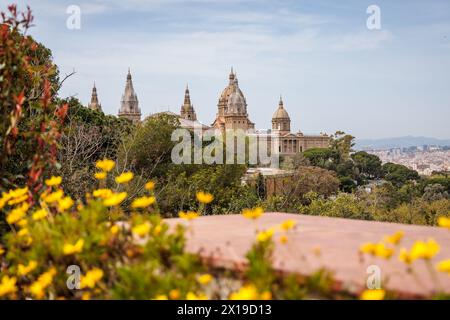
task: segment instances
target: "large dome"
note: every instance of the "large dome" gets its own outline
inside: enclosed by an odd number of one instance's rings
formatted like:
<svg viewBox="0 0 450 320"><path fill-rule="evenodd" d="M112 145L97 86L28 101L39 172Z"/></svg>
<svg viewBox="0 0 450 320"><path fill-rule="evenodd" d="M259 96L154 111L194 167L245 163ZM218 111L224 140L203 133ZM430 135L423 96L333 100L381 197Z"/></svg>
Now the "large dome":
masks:
<svg viewBox="0 0 450 320"><path fill-rule="evenodd" d="M287 112L284 108L282 99L280 98L279 106L275 112L272 117L273 120L278 119L290 119L290 118Z"/></svg>
<svg viewBox="0 0 450 320"><path fill-rule="evenodd" d="M229 82L228 86L224 88L219 99L219 105L228 106L230 96L235 92L243 98L245 105L246 103L245 98L240 88L239 87L237 78L235 74L234 74L232 70L229 76Z"/></svg>
<svg viewBox="0 0 450 320"><path fill-rule="evenodd" d="M240 91L236 90L229 95L227 105L227 113L230 114L246 114L246 103L245 99Z"/></svg>

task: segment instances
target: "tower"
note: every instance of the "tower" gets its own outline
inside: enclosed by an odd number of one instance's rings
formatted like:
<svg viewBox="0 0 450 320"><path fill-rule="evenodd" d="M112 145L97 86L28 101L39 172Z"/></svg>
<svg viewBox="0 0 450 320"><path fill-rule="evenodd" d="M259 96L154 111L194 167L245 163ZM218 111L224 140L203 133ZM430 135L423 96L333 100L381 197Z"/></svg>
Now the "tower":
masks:
<svg viewBox="0 0 450 320"><path fill-rule="evenodd" d="M251 122L248 117L246 100L244 95L239 87L238 80L236 75L232 67L229 77L229 85L223 90L218 102L218 112L215 120L212 125L216 128L224 130L229 129L241 129L243 130L254 129L254 123Z"/></svg>
<svg viewBox="0 0 450 320"><path fill-rule="evenodd" d="M181 108L180 114L182 119L183 118L189 120L195 121L198 119L197 118L193 105L191 104L189 88L186 86L185 94L184 98L184 102Z"/></svg>
<svg viewBox="0 0 450 320"><path fill-rule="evenodd" d="M141 115L141 111L139 105L138 99L133 87L132 78L131 74L129 69L128 71L125 90L121 102L121 106L119 110L118 116L121 118L125 118L129 119L135 123L140 122Z"/></svg>
<svg viewBox="0 0 450 320"><path fill-rule="evenodd" d="M94 81L94 85L92 91L91 100L88 106L90 109L102 112L101 104L99 103L98 98L96 86Z"/></svg>
<svg viewBox="0 0 450 320"><path fill-rule="evenodd" d="M290 125L291 121L289 116L287 112L284 108L282 97L280 96L279 104L277 109L273 115L272 120L272 129L274 130L278 130L281 134L285 134L290 132Z"/></svg>

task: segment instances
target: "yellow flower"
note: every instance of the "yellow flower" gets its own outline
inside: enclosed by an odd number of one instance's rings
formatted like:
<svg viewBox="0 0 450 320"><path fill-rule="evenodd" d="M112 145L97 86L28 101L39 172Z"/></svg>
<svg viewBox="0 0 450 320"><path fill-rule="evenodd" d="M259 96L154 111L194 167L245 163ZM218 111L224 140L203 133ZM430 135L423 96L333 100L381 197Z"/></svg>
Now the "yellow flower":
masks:
<svg viewBox="0 0 450 320"><path fill-rule="evenodd" d="M295 227L296 223L296 221L291 219L290 219L288 220L287 220L283 222L282 223L280 227L284 230L287 231Z"/></svg>
<svg viewBox="0 0 450 320"><path fill-rule="evenodd" d="M123 202L127 196L127 194L126 192L122 192L120 193L114 193L109 197L103 201L103 204L106 206L116 206Z"/></svg>
<svg viewBox="0 0 450 320"><path fill-rule="evenodd" d="M413 260L410 254L407 249L403 248L401 248L399 256L399 261L400 261L406 264L411 264Z"/></svg>
<svg viewBox="0 0 450 320"><path fill-rule="evenodd" d="M49 179L46 179L45 182L46 185L50 187L52 186L56 186L60 185L62 181L62 177L58 176L58 177L53 176Z"/></svg>
<svg viewBox="0 0 450 320"><path fill-rule="evenodd" d="M140 237L144 237L145 236L149 233L150 229L150 223L146 222L132 228L132 233Z"/></svg>
<svg viewBox="0 0 450 320"><path fill-rule="evenodd" d="M134 175L132 172L125 172L115 178L116 183L121 184L127 183L133 179Z"/></svg>
<svg viewBox="0 0 450 320"><path fill-rule="evenodd" d="M367 289L361 293L360 299L363 300L383 300L385 297L386 292L382 289Z"/></svg>
<svg viewBox="0 0 450 320"><path fill-rule="evenodd" d="M74 202L70 196L67 196L59 200L58 201L58 210L61 212L63 212L69 209L73 206Z"/></svg>
<svg viewBox="0 0 450 320"><path fill-rule="evenodd" d="M81 301L82 300L86 301L91 299L91 295L90 292L84 292L81 297Z"/></svg>
<svg viewBox="0 0 450 320"><path fill-rule="evenodd" d="M251 284L247 285L245 285L240 288L238 292L235 292L230 295L230 300L254 300L258 299L258 292L255 286Z"/></svg>
<svg viewBox="0 0 450 320"><path fill-rule="evenodd" d="M2 256L5 252L4 248L1 246L0 247L0 256Z"/></svg>
<svg viewBox="0 0 450 320"><path fill-rule="evenodd" d="M17 291L16 282L16 278L14 277L9 277L8 275L4 275L0 283L0 297L2 297L9 294L14 293Z"/></svg>
<svg viewBox="0 0 450 320"><path fill-rule="evenodd" d="M3 207L5 206L7 199L6 201L6 197L5 199L3 195L2 196L0 199L0 210L4 208Z"/></svg>
<svg viewBox="0 0 450 320"><path fill-rule="evenodd" d="M79 239L75 244L66 243L63 247L63 251L64 255L71 255L76 253L80 253L82 251L84 243L84 241L83 239Z"/></svg>
<svg viewBox="0 0 450 320"><path fill-rule="evenodd" d="M444 260L438 263L437 268L440 272L445 272L450 274L450 259L446 259L448 260Z"/></svg>
<svg viewBox="0 0 450 320"><path fill-rule="evenodd" d="M29 190L28 187L23 187L25 188L18 188L14 190L10 190L7 194L4 195L6 199L17 198L21 197L26 194L27 194Z"/></svg>
<svg viewBox="0 0 450 320"><path fill-rule="evenodd" d="M149 206L156 202L156 198L152 196L148 197L147 196L143 196L134 200L133 201L131 205L132 208L144 208Z"/></svg>
<svg viewBox="0 0 450 320"><path fill-rule="evenodd" d="M377 244L369 243L365 243L361 245L359 250L361 253L365 253L368 254L375 255L376 245Z"/></svg>
<svg viewBox="0 0 450 320"><path fill-rule="evenodd" d="M8 205L15 205L21 203L25 201L29 198L28 194L26 194L22 196L17 198L14 198L8 201Z"/></svg>
<svg viewBox="0 0 450 320"><path fill-rule="evenodd" d="M8 215L6 221L7 219L8 224L12 224L16 223L24 218L29 208L29 206L27 203L23 203L21 206L17 207L11 211Z"/></svg>
<svg viewBox="0 0 450 320"><path fill-rule="evenodd" d="M261 293L260 298L262 300L271 300L272 298L272 293L269 291L263 291L265 292Z"/></svg>
<svg viewBox="0 0 450 320"><path fill-rule="evenodd" d="M32 216L32 219L36 221L43 219L46 217L47 217L48 213L47 210L43 209L38 209L40 210L35 211Z"/></svg>
<svg viewBox="0 0 450 320"><path fill-rule="evenodd" d="M199 213L191 211L186 212L180 211L179 213L179 217L186 220L192 220L199 217Z"/></svg>
<svg viewBox="0 0 450 320"><path fill-rule="evenodd" d="M104 274L102 270L98 268L94 268L94 269L88 271L85 276L82 276L80 280L80 286L82 289L87 288L94 288L97 282L102 278Z"/></svg>
<svg viewBox="0 0 450 320"><path fill-rule="evenodd" d="M264 210L260 207L257 207L253 209L245 209L242 211L242 215L246 218L255 220L257 219L263 214Z"/></svg>
<svg viewBox="0 0 450 320"><path fill-rule="evenodd" d="M64 192L61 190L57 190L59 191L56 191L47 195L44 195L43 200L47 203L51 203L55 202L59 200L64 196Z"/></svg>
<svg viewBox="0 0 450 320"><path fill-rule="evenodd" d="M162 226L158 224L157 227L156 225L153 231L154 235L157 236L161 233L162 229Z"/></svg>
<svg viewBox="0 0 450 320"><path fill-rule="evenodd" d="M286 244L288 241L288 237L285 235L281 235L279 240L281 244Z"/></svg>
<svg viewBox="0 0 450 320"><path fill-rule="evenodd" d="M27 228L23 228L16 234L20 237L23 237L29 235L29 230Z"/></svg>
<svg viewBox="0 0 450 320"><path fill-rule="evenodd" d="M110 232L114 235L115 235L120 231L120 227L118 225L114 225L110 228Z"/></svg>
<svg viewBox="0 0 450 320"><path fill-rule="evenodd" d="M385 242L390 243L396 245L400 242L404 235L404 232L402 231L397 231L397 232L391 235L385 237L384 240Z"/></svg>
<svg viewBox="0 0 450 320"><path fill-rule="evenodd" d="M201 192L197 192L196 196L197 200L201 203L207 204L213 201L214 197L212 194L200 191Z"/></svg>
<svg viewBox="0 0 450 320"><path fill-rule="evenodd" d="M107 173L103 171L101 172L96 172L94 175L95 178L99 180L103 180L107 177Z"/></svg>
<svg viewBox="0 0 450 320"><path fill-rule="evenodd" d="M154 189L155 185L155 182L153 181L148 181L145 185L145 189L150 191Z"/></svg>
<svg viewBox="0 0 450 320"><path fill-rule="evenodd" d="M202 294L198 294L198 295L192 292L188 292L186 296L186 300L207 300L207 299L206 295Z"/></svg>
<svg viewBox="0 0 450 320"><path fill-rule="evenodd" d="M271 239L274 233L274 230L271 228L265 231L259 232L257 236L257 241L260 242L265 242Z"/></svg>
<svg viewBox="0 0 450 320"><path fill-rule="evenodd" d="M168 299L167 295L161 294L156 296L155 296L154 300L168 300Z"/></svg>
<svg viewBox="0 0 450 320"><path fill-rule="evenodd" d="M386 247L384 243L379 243L375 245L375 250L374 254L378 257L386 259L388 259L393 255L394 251L392 248L390 248Z"/></svg>
<svg viewBox="0 0 450 320"><path fill-rule="evenodd" d="M415 260L421 258L426 260L430 260L431 259L440 251L440 247L438 243L433 239L429 239L427 242L421 241L417 241L414 243L410 253L412 260Z"/></svg>
<svg viewBox="0 0 450 320"><path fill-rule="evenodd" d="M441 227L450 229L450 218L448 217L440 216L438 219L438 225Z"/></svg>
<svg viewBox="0 0 450 320"><path fill-rule="evenodd" d="M170 289L169 295L170 299L175 300L179 299L180 297L180 291L177 289L172 289L171 291Z"/></svg>
<svg viewBox="0 0 450 320"><path fill-rule="evenodd" d="M113 193L110 189L98 189L93 191L93 196L99 198L105 199L110 197L114 194Z"/></svg>
<svg viewBox="0 0 450 320"><path fill-rule="evenodd" d="M103 159L105 160L100 160L96 162L96 167L101 170L106 172L110 172L115 166L115 162L111 160L107 159Z"/></svg>
<svg viewBox="0 0 450 320"><path fill-rule="evenodd" d="M17 224L18 226L23 227L27 226L28 225L28 221L26 219L22 219L18 221Z"/></svg>
<svg viewBox="0 0 450 320"><path fill-rule="evenodd" d="M37 261L33 260L30 260L27 266L25 266L21 264L18 265L18 275L20 276L24 276L31 272L32 271L37 267Z"/></svg>
<svg viewBox="0 0 450 320"><path fill-rule="evenodd" d="M44 298L45 290L53 281L53 278L56 273L56 269L52 268L51 269L44 273L40 275L38 279L34 282L31 284L29 289L32 294L38 299Z"/></svg>
<svg viewBox="0 0 450 320"><path fill-rule="evenodd" d="M209 274L203 274L198 277L198 282L203 285L207 285L209 283L213 280L213 276Z"/></svg>

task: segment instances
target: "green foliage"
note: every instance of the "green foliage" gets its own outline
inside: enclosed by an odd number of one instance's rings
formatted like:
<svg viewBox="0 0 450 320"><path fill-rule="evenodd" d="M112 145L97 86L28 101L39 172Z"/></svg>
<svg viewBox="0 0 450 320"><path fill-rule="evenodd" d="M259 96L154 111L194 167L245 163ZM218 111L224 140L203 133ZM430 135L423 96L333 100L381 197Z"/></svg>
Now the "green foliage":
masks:
<svg viewBox="0 0 450 320"><path fill-rule="evenodd" d="M420 178L417 172L408 168L405 166L398 164L391 163L387 163L382 166L383 175L386 180L392 183L396 186L399 187L404 184L408 181L412 181L412 180L416 181Z"/></svg>
<svg viewBox="0 0 450 320"><path fill-rule="evenodd" d="M362 151L351 154L351 156L363 179L376 179L382 177L382 163L380 159L375 155L369 154L363 151Z"/></svg>
<svg viewBox="0 0 450 320"><path fill-rule="evenodd" d="M33 20L30 10L23 12L18 12L15 5L10 5L6 13L2 12L0 24L0 112L2 116L0 122L0 177L0 190L26 182L29 186L38 189L42 186L42 172L57 166L55 155L60 123L65 117L66 107L57 107L53 96L58 88L58 68L53 64L50 50L35 41L29 36L25 35Z"/></svg>
<svg viewBox="0 0 450 320"><path fill-rule="evenodd" d="M181 211L192 210L195 206L194 198L196 190L204 190L214 194L220 194L220 198L216 199L207 206L206 214L215 214L238 213L243 209L256 206L259 199L254 188L241 185L241 179L246 169L244 165L187 165L183 167L184 172L177 166L168 172L166 177L159 181L163 186L157 194L160 204L161 211L166 217Z"/></svg>
<svg viewBox="0 0 450 320"><path fill-rule="evenodd" d="M135 132L125 139L124 148L119 151L118 158L119 166L129 169L137 174L141 174L146 177L159 177L164 176L169 169L173 167L171 159L171 152L176 143L171 140L172 132L179 127L179 122L176 117L169 115L160 115L160 116L148 118L141 126L137 127Z"/></svg>
<svg viewBox="0 0 450 320"><path fill-rule="evenodd" d="M302 155L309 161L310 165L319 167L332 170L335 170L340 158L338 151L330 148L314 148L306 150Z"/></svg>
<svg viewBox="0 0 450 320"><path fill-rule="evenodd" d="M262 174L260 173L259 172L257 177L256 184L256 192L259 198L260 199L262 200L266 198L267 194L266 189L266 185L265 180Z"/></svg>
<svg viewBox="0 0 450 320"><path fill-rule="evenodd" d="M271 241L264 241L260 242L256 242L251 249L247 254L248 266L246 273L246 277L257 287L260 292L271 290L272 285L275 280L275 276L274 271L272 267L272 257L274 249L274 243Z"/></svg>

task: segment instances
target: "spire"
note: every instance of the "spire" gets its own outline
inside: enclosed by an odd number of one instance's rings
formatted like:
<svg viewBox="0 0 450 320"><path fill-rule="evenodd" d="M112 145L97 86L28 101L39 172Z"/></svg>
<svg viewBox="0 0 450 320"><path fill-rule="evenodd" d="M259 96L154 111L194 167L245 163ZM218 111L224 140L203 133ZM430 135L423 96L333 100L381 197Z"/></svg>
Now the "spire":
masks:
<svg viewBox="0 0 450 320"><path fill-rule="evenodd" d="M284 107L283 100L282 101L282 96L280 93L279 107L282 108Z"/></svg>
<svg viewBox="0 0 450 320"><path fill-rule="evenodd" d="M188 86L186 86L184 101L184 106L188 106L190 107L191 105L190 94Z"/></svg>
<svg viewBox="0 0 450 320"><path fill-rule="evenodd" d="M119 110L119 117L127 118L135 122L140 122L141 113L137 96L134 90L131 73L129 67L128 71L125 90L123 96L122 94L121 106Z"/></svg>
<svg viewBox="0 0 450 320"><path fill-rule="evenodd" d="M92 91L91 100L88 106L89 108L93 110L102 111L101 106L101 105L98 100L97 90L96 88L95 81L93 87Z"/></svg>
<svg viewBox="0 0 450 320"><path fill-rule="evenodd" d="M189 89L187 84L186 86L184 99L184 103L181 107L180 115L182 118L194 121L197 120L196 114L190 98L190 94Z"/></svg>
<svg viewBox="0 0 450 320"><path fill-rule="evenodd" d="M230 84L235 78L235 74L233 70L233 67L231 67L231 71L229 76Z"/></svg>

